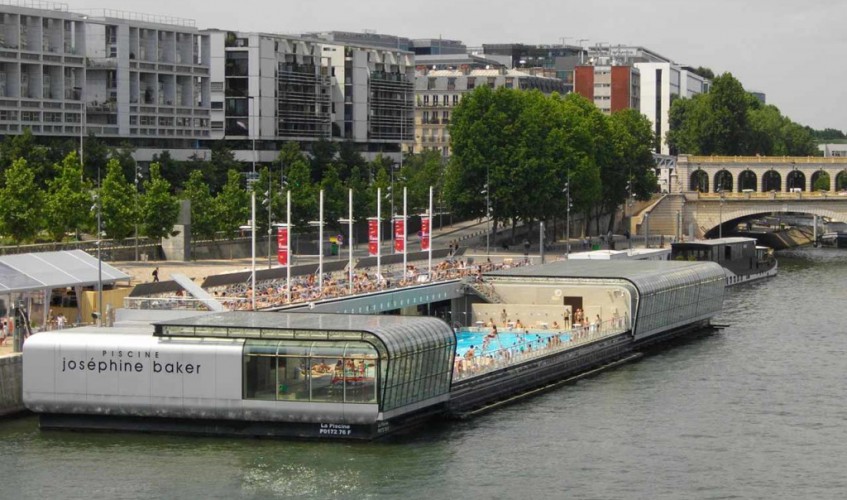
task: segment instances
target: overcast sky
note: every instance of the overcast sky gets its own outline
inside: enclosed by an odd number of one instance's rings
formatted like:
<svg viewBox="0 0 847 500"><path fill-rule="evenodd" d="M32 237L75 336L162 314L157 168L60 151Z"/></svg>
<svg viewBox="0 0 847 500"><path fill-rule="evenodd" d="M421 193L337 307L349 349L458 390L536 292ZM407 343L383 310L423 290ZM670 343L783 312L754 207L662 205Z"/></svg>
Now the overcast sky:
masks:
<svg viewBox="0 0 847 500"><path fill-rule="evenodd" d="M843 27L847 17L847 0L534 0L490 0L486 1L436 0L409 2L398 0L244 0L240 2L213 0L70 0L69 9L107 8L194 19L198 27L281 33L340 30L361 32L366 29L405 37L458 39L473 47L488 43L522 42L532 44L576 43L580 39L589 39L582 44L640 45L684 65L710 67L718 74L729 71L749 90L765 91L768 101L797 123L818 128L835 128L847 132L847 99L840 99L847 79L847 30Z"/></svg>

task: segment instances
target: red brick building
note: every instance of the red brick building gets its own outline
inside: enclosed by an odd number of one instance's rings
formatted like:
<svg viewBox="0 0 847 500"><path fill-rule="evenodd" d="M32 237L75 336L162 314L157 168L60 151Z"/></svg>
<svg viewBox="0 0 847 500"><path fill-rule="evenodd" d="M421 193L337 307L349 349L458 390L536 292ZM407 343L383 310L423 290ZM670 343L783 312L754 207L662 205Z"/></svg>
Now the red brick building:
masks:
<svg viewBox="0 0 847 500"><path fill-rule="evenodd" d="M607 114L620 110L629 108L640 109L640 77L638 69L632 66L609 66L597 65L595 66L579 66L575 67L574 86L574 91L590 100L603 112Z"/></svg>

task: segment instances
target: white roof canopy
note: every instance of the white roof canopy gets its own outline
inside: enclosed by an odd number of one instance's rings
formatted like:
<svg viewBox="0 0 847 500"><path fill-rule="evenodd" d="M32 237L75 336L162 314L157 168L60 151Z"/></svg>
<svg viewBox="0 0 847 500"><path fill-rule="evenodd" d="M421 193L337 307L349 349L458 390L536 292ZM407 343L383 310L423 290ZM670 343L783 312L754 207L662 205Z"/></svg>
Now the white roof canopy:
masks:
<svg viewBox="0 0 847 500"><path fill-rule="evenodd" d="M130 276L104 262L101 268L102 279L98 279L98 259L81 250L20 254L0 256L0 293L13 293L78 286L95 286L100 280L104 284L113 284L118 281L130 280Z"/></svg>

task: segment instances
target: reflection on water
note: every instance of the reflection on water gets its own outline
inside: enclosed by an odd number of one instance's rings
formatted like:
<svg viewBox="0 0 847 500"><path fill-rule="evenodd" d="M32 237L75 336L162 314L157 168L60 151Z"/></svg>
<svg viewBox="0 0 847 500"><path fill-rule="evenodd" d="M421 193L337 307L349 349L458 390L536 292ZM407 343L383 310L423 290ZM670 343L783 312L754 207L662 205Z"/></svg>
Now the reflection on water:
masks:
<svg viewBox="0 0 847 500"><path fill-rule="evenodd" d="M776 278L729 289L720 322L730 325L719 333L698 337L624 366L468 421L435 423L418 433L375 443L310 442L101 433L39 432L34 418L0 421L0 458L3 468L1 498L348 498L528 498L542 495L552 498L841 498L847 489L842 462L847 453L847 392L842 378L847 371L847 336L841 319L846 297L847 253L829 249L804 249L780 254L780 273Z"/></svg>

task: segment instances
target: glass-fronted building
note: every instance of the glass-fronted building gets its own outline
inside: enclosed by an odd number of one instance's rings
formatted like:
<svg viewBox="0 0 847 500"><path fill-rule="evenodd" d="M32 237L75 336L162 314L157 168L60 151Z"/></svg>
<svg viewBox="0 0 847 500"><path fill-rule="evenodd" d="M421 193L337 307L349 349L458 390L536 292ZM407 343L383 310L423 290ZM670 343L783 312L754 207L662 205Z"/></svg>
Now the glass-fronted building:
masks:
<svg viewBox="0 0 847 500"><path fill-rule="evenodd" d="M260 313L234 312L195 317L156 325L156 335L169 338L192 337L244 339L242 372L243 400L311 403L360 404L377 404L381 418L387 418L446 400L449 395L453 356L455 351L455 335L448 325L436 318L287 313Z"/></svg>
<svg viewBox="0 0 847 500"><path fill-rule="evenodd" d="M485 279L498 295L510 303L537 304L549 305L557 302L574 310L578 308L603 319L620 316L626 317L626 324L632 325L632 336L636 341L707 320L721 311L725 285L725 271L720 265L708 262L658 261L614 261L574 260L557 262L542 266L520 267L486 274Z"/></svg>
<svg viewBox="0 0 847 500"><path fill-rule="evenodd" d="M25 343L24 396L26 407L42 416L42 425L62 427L101 425L105 428L138 428L123 417L149 417L143 428L172 429L167 422L178 420L179 429L204 433L321 437L371 438L405 427L411 421L441 412L450 395L456 339L453 330L439 318L260 312L226 312L162 321L151 327L87 328L39 333ZM91 415L102 417L92 424Z"/></svg>

